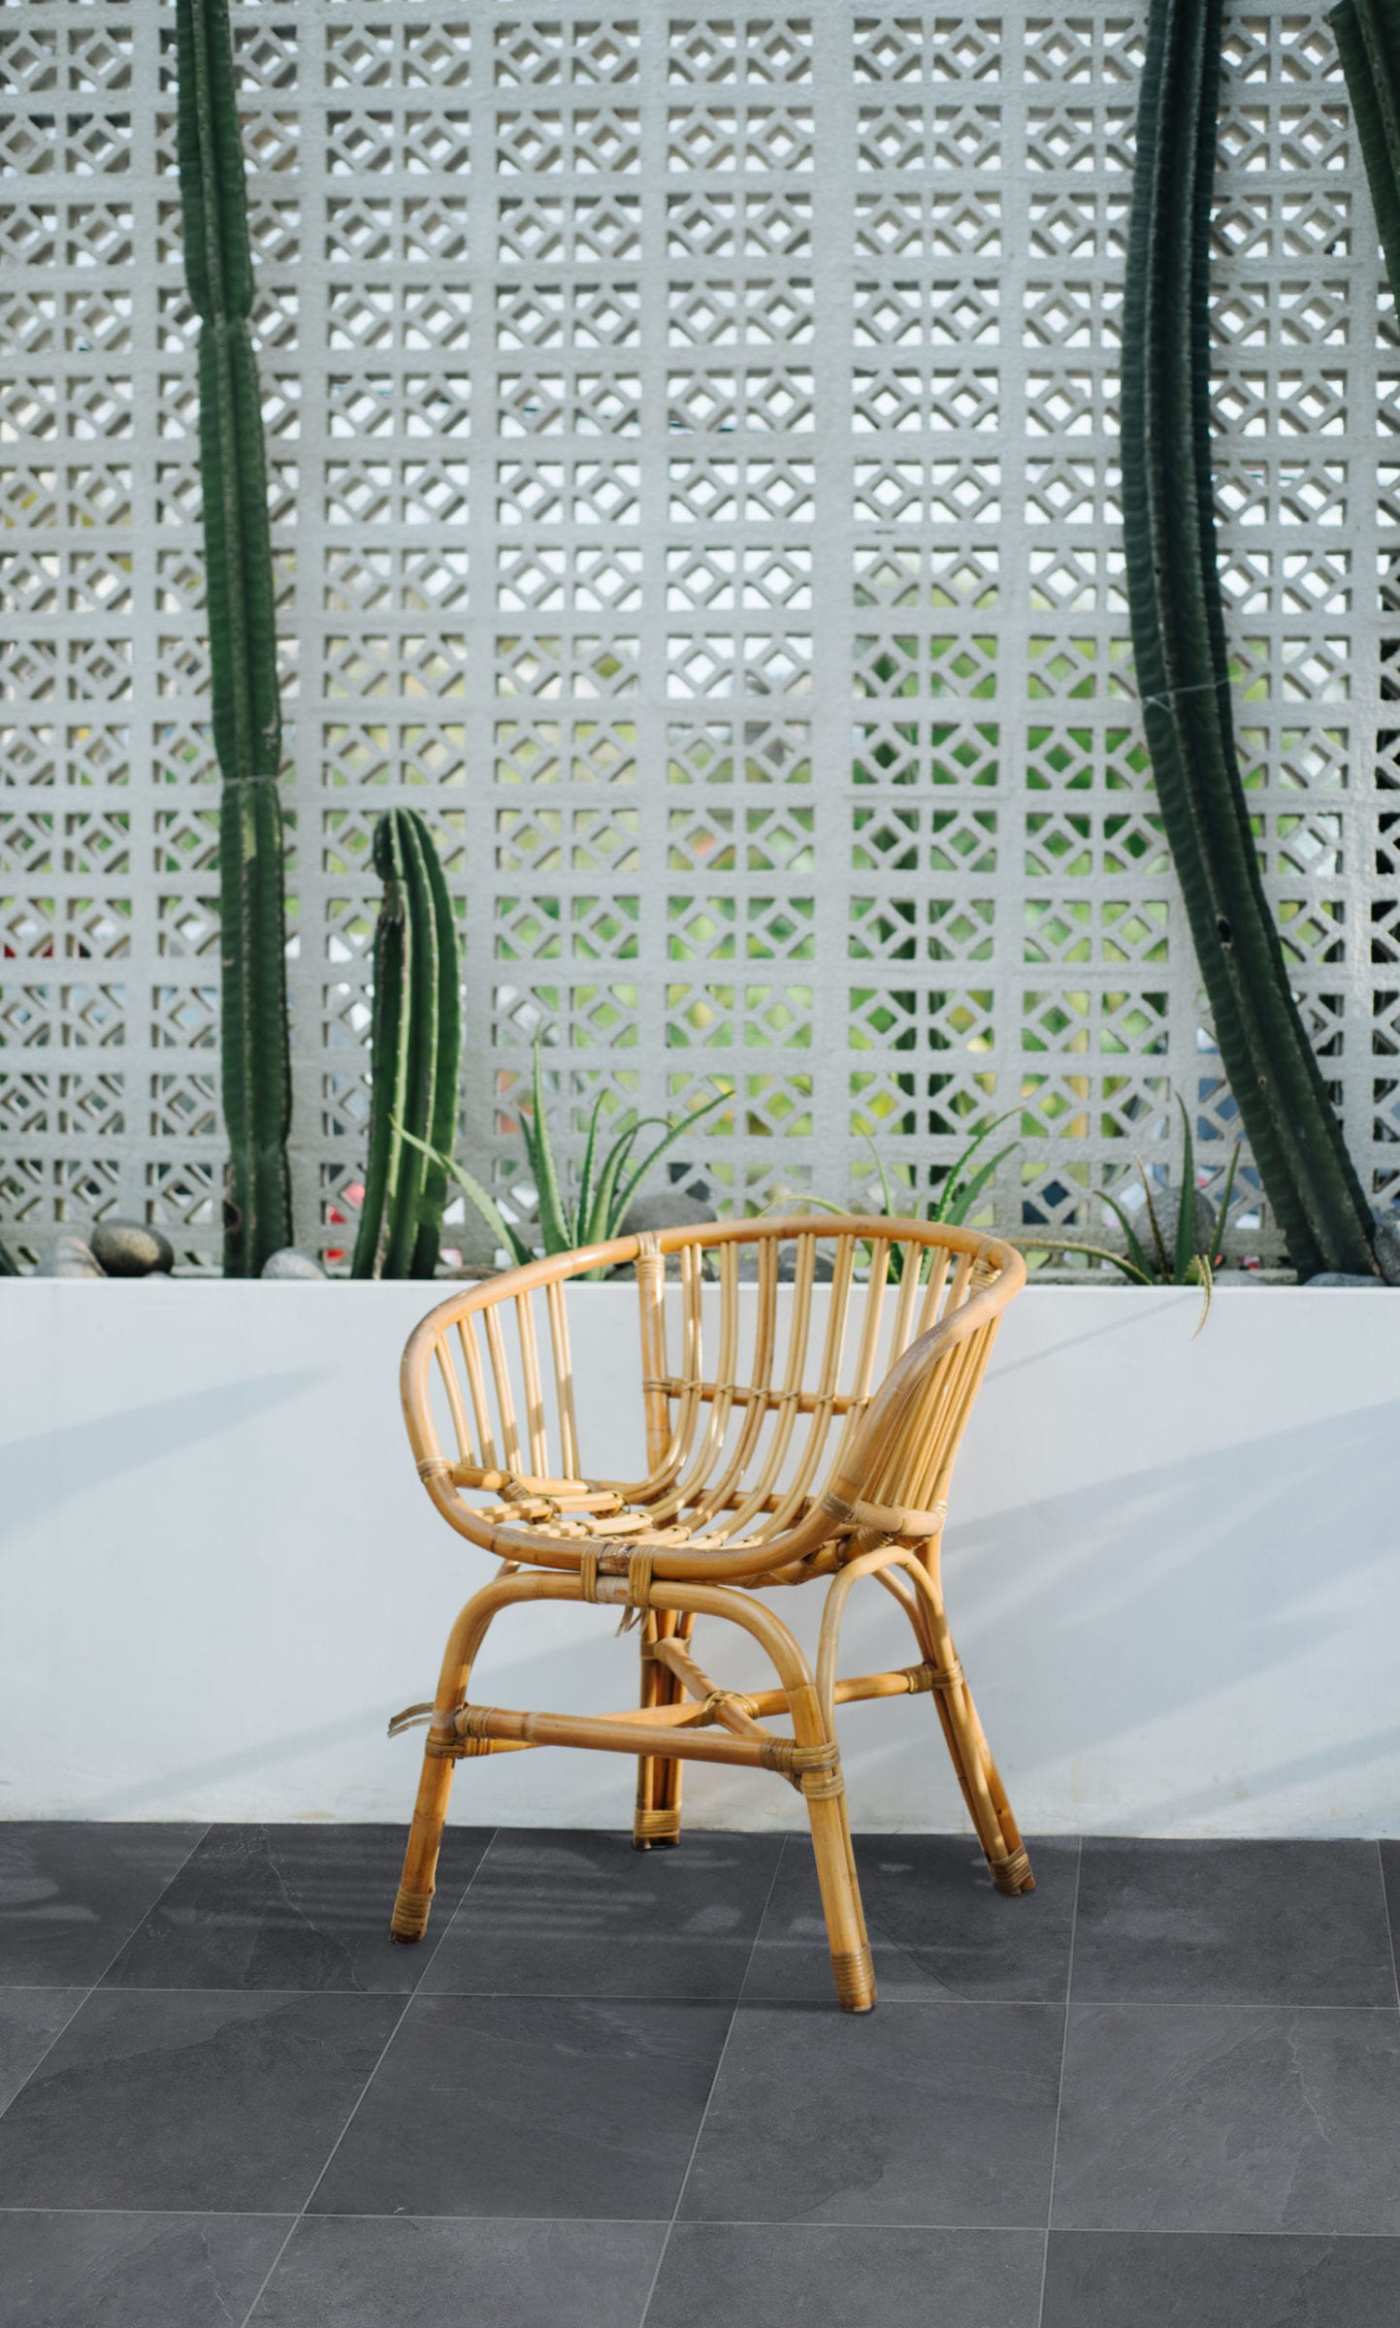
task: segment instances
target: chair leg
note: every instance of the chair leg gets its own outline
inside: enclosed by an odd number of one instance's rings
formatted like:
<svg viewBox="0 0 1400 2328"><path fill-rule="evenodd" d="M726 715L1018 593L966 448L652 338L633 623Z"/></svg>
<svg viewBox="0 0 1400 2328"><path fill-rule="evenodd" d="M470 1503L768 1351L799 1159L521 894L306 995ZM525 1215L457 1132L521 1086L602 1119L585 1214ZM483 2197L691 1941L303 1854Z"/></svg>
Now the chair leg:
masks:
<svg viewBox="0 0 1400 2328"><path fill-rule="evenodd" d="M393 1939L406 1944L418 1942L426 1932L435 1885L435 1876L456 1758L433 1751L430 1731L390 1927ZM471 1670L487 1629L503 1602L503 1587L500 1578L477 1593L459 1613L448 1639L434 1702L435 1708L449 1713L464 1703Z"/></svg>
<svg viewBox="0 0 1400 2328"><path fill-rule="evenodd" d="M939 1594L922 1601L925 1630L922 1645L934 1672L934 1693L939 1719L959 1783L997 1889L1009 1897L1036 1889L1031 1864L988 1744L943 1611Z"/></svg>
<svg viewBox="0 0 1400 2328"><path fill-rule="evenodd" d="M671 1847L680 1842L682 1765L676 1757L642 1756L638 1760L637 1783L633 1828L633 1845L636 1850ZM641 1637L641 1703L644 1708L677 1703L684 1694L683 1684L651 1655L651 1647L662 1632L688 1644L695 1620L687 1614L673 1615L647 1611Z"/></svg>
<svg viewBox="0 0 1400 2328"><path fill-rule="evenodd" d="M426 1752L390 1928L393 1939L406 1944L419 1941L426 1932L435 1884L435 1874L450 1794L454 1766L452 1758Z"/></svg>
<svg viewBox="0 0 1400 2328"><path fill-rule="evenodd" d="M876 2002L875 1976L851 1842L844 1783L838 1772L833 1792L805 1793L817 1872L838 2001L843 2010L859 2013L871 2011ZM833 1782L822 1780L824 1790Z"/></svg>

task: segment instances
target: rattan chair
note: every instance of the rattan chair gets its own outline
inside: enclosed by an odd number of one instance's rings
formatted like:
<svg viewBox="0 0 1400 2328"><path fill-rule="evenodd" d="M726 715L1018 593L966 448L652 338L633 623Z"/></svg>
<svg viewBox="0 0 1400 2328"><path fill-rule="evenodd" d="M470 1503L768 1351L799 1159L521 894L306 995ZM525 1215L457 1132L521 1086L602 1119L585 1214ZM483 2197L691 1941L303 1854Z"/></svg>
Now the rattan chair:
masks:
<svg viewBox="0 0 1400 2328"><path fill-rule="evenodd" d="M424 1935L455 1760L548 1745L605 1749L639 1758L633 1841L642 1849L678 1842L682 1761L726 1762L780 1773L805 1796L839 2000L850 2011L869 2010L876 1990L852 1853L834 1714L842 1703L930 1691L969 1812L999 1890L1031 1891L1032 1872L951 1639L940 1580L941 1537L951 1468L1003 1309L1024 1283L1024 1262L1010 1245L962 1229L909 1221L805 1217L668 1229L541 1260L453 1293L412 1334L402 1364L403 1407L420 1478L449 1525L503 1561L496 1577L466 1603L450 1633L435 1700L395 1717L390 1730L429 1723L422 1774L391 1931L404 1942ZM485 1707L469 1699L470 1673L490 1623L504 1608L542 1600L614 1603L640 1625L640 1704L624 1712L589 1716ZM591 1475L580 1452L569 1338L569 1291L583 1276L633 1267L638 1291L646 1475L633 1481ZM884 1672L837 1678L840 1627L853 1584L871 1576L900 1604L914 1635L916 1662ZM746 1694L724 1688L695 1658L691 1637L699 1616L738 1625L768 1653L776 1685ZM820 1580L827 1587L815 1666L757 1589Z"/></svg>

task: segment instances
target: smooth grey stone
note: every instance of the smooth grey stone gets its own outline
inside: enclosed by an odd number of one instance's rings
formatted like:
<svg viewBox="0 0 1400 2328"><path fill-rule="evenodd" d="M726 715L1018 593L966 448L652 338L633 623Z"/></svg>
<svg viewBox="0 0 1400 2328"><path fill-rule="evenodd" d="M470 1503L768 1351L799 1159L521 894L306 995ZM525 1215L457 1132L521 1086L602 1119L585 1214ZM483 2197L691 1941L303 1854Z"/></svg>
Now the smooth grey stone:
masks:
<svg viewBox="0 0 1400 2328"><path fill-rule="evenodd" d="M1394 2006L1396 1999L1390 1934L1373 1842L1187 1842L1085 1839L1075 1937L1074 1994L1076 2001Z"/></svg>
<svg viewBox="0 0 1400 2328"><path fill-rule="evenodd" d="M205 1829L201 1825L19 1821L0 1824L0 1983L89 1984L96 1982L189 1855Z"/></svg>
<svg viewBox="0 0 1400 2328"><path fill-rule="evenodd" d="M628 1835L591 1832L544 1831L499 1835L491 1845L423 1983L425 1992L668 1997L690 1999L737 1998L783 1844L778 1836L693 1833L678 1848L636 1852Z"/></svg>
<svg viewBox="0 0 1400 2328"><path fill-rule="evenodd" d="M0 2112L7 2106L84 1998L85 1988L19 1987L0 1991Z"/></svg>
<svg viewBox="0 0 1400 2328"><path fill-rule="evenodd" d="M1400 1285L1400 1223L1391 1218L1376 1223L1373 1239L1373 1249L1382 1278L1389 1285Z"/></svg>
<svg viewBox="0 0 1400 2328"><path fill-rule="evenodd" d="M517 2328L637 2328L666 2234L666 2223L487 2220L458 2222L403 2217L373 2221L307 2217L298 2226L257 2308L249 2328L389 2328Z"/></svg>
<svg viewBox="0 0 1400 2328"><path fill-rule="evenodd" d="M977 1842L964 1836L863 1836L856 1840L856 1860L881 2001L960 1998L1036 2002L1062 2002L1067 1992L1079 1846L1075 1840L1028 1841L1038 1888L1013 1900L997 1893ZM800 1836L789 1838L744 1984L744 1999L827 2002L834 1991L810 1840ZM931 1716L931 1750L937 1719Z"/></svg>
<svg viewBox="0 0 1400 2328"><path fill-rule="evenodd" d="M403 2008L398 1997L99 1990L90 1996L0 2120L0 2185L8 2204L21 2206L283 2213L300 2211L363 2091Z"/></svg>
<svg viewBox="0 0 1400 2328"><path fill-rule="evenodd" d="M814 2328L861 2328L864 2323L908 2323L917 2328L1038 2328L1045 2234L1037 2230L928 2230L889 2226L683 2223L672 2233L647 2318L647 2328L712 2328L719 2317Z"/></svg>
<svg viewBox="0 0 1400 2328"><path fill-rule="evenodd" d="M1043 2225L1048 2210L1064 2015L1055 2005L967 2003L882 2004L873 2015L852 2016L829 2006L739 2006L679 2212L689 2220L836 2221L972 2228Z"/></svg>
<svg viewBox="0 0 1400 2328"><path fill-rule="evenodd" d="M284 1248L276 1251L268 1257L261 1272L262 1278L268 1280L324 1280L327 1274L313 1258L293 1248Z"/></svg>
<svg viewBox="0 0 1400 2328"><path fill-rule="evenodd" d="M796 1247L789 1242L780 1246L777 1271L778 1283L795 1282L797 1271ZM814 1257L813 1280L818 1283L832 1282L834 1273L834 1261L832 1253L819 1247Z"/></svg>
<svg viewBox="0 0 1400 2328"><path fill-rule="evenodd" d="M136 1277L173 1271L175 1255L171 1242L161 1231L142 1223L124 1220L111 1220L99 1224L92 1233L91 1248L98 1262L107 1275L115 1277Z"/></svg>
<svg viewBox="0 0 1400 2328"><path fill-rule="evenodd" d="M731 2017L727 2004L418 1995L413 2001L311 2204L315 2213L616 2218L669 2218L685 2174Z"/></svg>
<svg viewBox="0 0 1400 2328"><path fill-rule="evenodd" d="M1054 2224L1079 2229L1400 2234L1400 2015L1391 2009L1071 2004L1055 2180Z"/></svg>
<svg viewBox="0 0 1400 2328"><path fill-rule="evenodd" d="M45 1258L33 1271L36 1276L57 1279L103 1279L106 1274L87 1239L76 1233L64 1233L57 1237Z"/></svg>
<svg viewBox="0 0 1400 2328"><path fill-rule="evenodd" d="M1390 1282L1374 1275L1363 1275L1340 1272L1323 1272L1303 1281L1307 1287L1345 1287L1382 1289L1385 1282Z"/></svg>
<svg viewBox="0 0 1400 2328"><path fill-rule="evenodd" d="M290 2217L246 2215L170 2215L149 2213L0 2211L0 2270L5 2328L227 2328L243 2321L290 2227Z"/></svg>
<svg viewBox="0 0 1400 2328"><path fill-rule="evenodd" d="M1042 2328L1375 2328L1400 2318L1400 2239L1279 2236L1108 2234L1054 2231L1050 2239Z"/></svg>
<svg viewBox="0 0 1400 2328"><path fill-rule="evenodd" d="M631 1202L620 1224L619 1233L626 1235L639 1234L677 1226L696 1226L714 1222L717 1216L712 1206L684 1189L676 1187L641 1193Z"/></svg>
<svg viewBox="0 0 1400 2328"><path fill-rule="evenodd" d="M426 1939L411 1948L394 1943L387 1928L404 1856L403 1826L314 1825L218 1826L204 1838L107 1973L104 1985L133 1988L260 1988L410 1992L418 1983L489 1840L491 1830L447 1826L438 1866L433 1914Z"/></svg>

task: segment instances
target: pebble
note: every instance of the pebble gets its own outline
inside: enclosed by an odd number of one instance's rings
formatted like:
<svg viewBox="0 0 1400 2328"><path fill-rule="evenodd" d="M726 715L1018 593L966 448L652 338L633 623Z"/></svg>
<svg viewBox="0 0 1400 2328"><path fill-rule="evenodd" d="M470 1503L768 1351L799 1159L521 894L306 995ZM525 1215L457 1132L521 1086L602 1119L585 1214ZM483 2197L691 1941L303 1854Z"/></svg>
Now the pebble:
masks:
<svg viewBox="0 0 1400 2328"><path fill-rule="evenodd" d="M1400 1284L1400 1224L1388 1218L1376 1224L1373 1247L1382 1279L1389 1285Z"/></svg>
<svg viewBox="0 0 1400 2328"><path fill-rule="evenodd" d="M684 1190L676 1188L638 1195L630 1204L619 1225L619 1235L633 1235L675 1227L707 1224L716 1220L716 1213L709 1204Z"/></svg>
<svg viewBox="0 0 1400 2328"><path fill-rule="evenodd" d="M264 1264L261 1275L265 1280L325 1280L326 1273L313 1258L293 1248L284 1248L272 1253Z"/></svg>
<svg viewBox="0 0 1400 2328"><path fill-rule="evenodd" d="M58 1234L50 1251L34 1272L36 1276L60 1279L101 1279L106 1275L87 1240L78 1233Z"/></svg>
<svg viewBox="0 0 1400 2328"><path fill-rule="evenodd" d="M174 1250L168 1238L160 1231L146 1224L128 1220L110 1220L97 1225L91 1236L91 1250L103 1272L111 1277L140 1277L156 1273L170 1274L174 1265Z"/></svg>

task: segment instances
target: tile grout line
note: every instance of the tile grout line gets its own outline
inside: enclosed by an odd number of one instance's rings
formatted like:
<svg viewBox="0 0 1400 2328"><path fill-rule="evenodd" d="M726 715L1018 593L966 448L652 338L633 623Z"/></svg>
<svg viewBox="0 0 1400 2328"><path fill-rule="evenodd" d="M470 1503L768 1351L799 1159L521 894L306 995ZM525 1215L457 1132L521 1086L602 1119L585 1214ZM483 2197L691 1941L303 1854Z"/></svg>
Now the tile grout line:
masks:
<svg viewBox="0 0 1400 2328"><path fill-rule="evenodd" d="M423 1959L416 1978L409 1992L410 1997L418 1995L432 1964L451 1931L492 1850L498 1841L503 1831L498 1825L486 1831L486 1840L456 1904ZM421 1940L417 1945L421 1952Z"/></svg>
<svg viewBox="0 0 1400 2328"><path fill-rule="evenodd" d="M1035 2328L1044 2328L1044 2309L1048 2279L1049 2245L1052 2223L1063 2101L1063 2094L1074 1980L1074 1965L1082 1876L1084 1840L1081 1835L1076 1862L1075 1888L1071 1915L1061 2060L1058 2075L1055 2121L1046 2212L1041 2283Z"/></svg>
<svg viewBox="0 0 1400 2328"><path fill-rule="evenodd" d="M679 2182L675 2204L662 2241L655 2268L638 2319L638 2328L645 2328L691 2175L741 2007L748 1976L792 1837L781 1835L772 1876L754 1927L753 1940L737 1987L730 2021L720 2051L687 2163Z"/></svg>
<svg viewBox="0 0 1400 2328"><path fill-rule="evenodd" d="M433 1949L425 1958L413 1987L406 1993L386 2040L299 2210L295 2212L239 2327L249 2327L294 2235L306 2217L310 2207L365 2100L367 2094L420 1989L426 1971L482 1867L500 1829L493 1826L453 1912Z"/></svg>
<svg viewBox="0 0 1400 2328"><path fill-rule="evenodd" d="M1382 1912L1386 1931L1389 1939L1393 1982L1395 1989L1396 2007L1400 2009L1400 1952L1397 1952L1395 1927L1391 1919L1390 1906L1383 1853L1383 1842L1377 1838L1375 1845L1378 1875L1380 1879Z"/></svg>
<svg viewBox="0 0 1400 2328"><path fill-rule="evenodd" d="M0 2110L0 2121L25 2091L43 2063L86 2005L100 1989L112 1967L166 1895L210 1833L213 1822L207 1822L200 1829L184 1857L129 1931L125 1933L110 1957L34 2062L14 2093ZM44 1984L2 1984L22 1988L28 1992L77 1985L64 1983Z"/></svg>
<svg viewBox="0 0 1400 2328"><path fill-rule="evenodd" d="M791 2232L844 2230L976 2235L994 2239L1008 2233L1041 2236L1045 2227L1031 2223L872 2222L867 2218L776 2219L770 2218L706 2218L697 2227L706 2231L734 2228ZM1157 2226L1146 2232L1136 2225L1071 2226L1076 2236L1092 2240L1143 2238L1243 2242L1369 2242L1400 2247L1400 2233L1382 2231L1260 2229L1207 2231L1181 2226ZM181 2221L287 2221L295 2225L302 2218L279 2208L232 2210L208 2208L22 2206L0 2203L0 2216L109 2217L136 2221L148 2216ZM317 2218L326 2224L423 2222L466 2225L519 2224L542 2225L652 2225L666 2229L672 2227L663 2216L559 2216L336 2212Z"/></svg>

